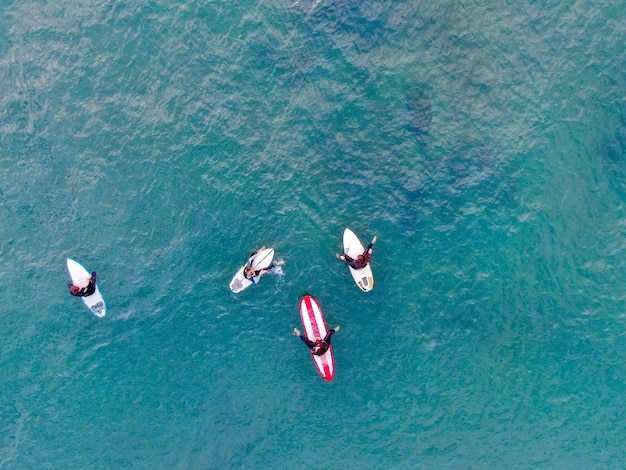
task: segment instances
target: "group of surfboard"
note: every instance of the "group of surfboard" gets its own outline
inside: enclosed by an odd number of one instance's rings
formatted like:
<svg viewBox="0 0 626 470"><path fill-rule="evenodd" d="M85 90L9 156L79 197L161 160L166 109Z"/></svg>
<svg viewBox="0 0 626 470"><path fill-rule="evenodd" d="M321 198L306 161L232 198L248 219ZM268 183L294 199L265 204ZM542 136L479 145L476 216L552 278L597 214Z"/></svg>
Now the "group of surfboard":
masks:
<svg viewBox="0 0 626 470"><path fill-rule="evenodd" d="M261 276L266 272L271 272L281 268L273 259L275 251L271 248L262 248L256 252L252 253L245 264L240 268L231 281L230 287L233 292L237 293L258 282ZM365 292L372 291L374 284L372 271L369 261L369 256L358 238L350 229L346 228L343 234L343 245L344 253L340 256L348 262L352 260L357 260L364 255L368 258L365 263L357 264L353 263L355 267L348 265L351 274L358 287ZM320 306L317 300L311 295L305 295L300 299L299 307L302 324L304 328L303 340L310 347L314 348L324 340L329 332ZM334 358L331 344L323 345L326 351L321 353L311 350L311 354L319 374L328 381L332 380L334 376ZM301 336L301 333L296 329L294 333Z"/></svg>
<svg viewBox="0 0 626 470"><path fill-rule="evenodd" d="M283 261L274 261L274 249L263 247L249 256L247 261L237 272L230 283L231 292L238 293L258 282L262 275L268 272L282 274L281 266ZM67 258L67 266L71 279L70 290L75 296L77 291L88 291L88 295L79 295L85 304L97 317L102 318L106 315L106 305L97 285L89 272L79 263L73 259ZM317 300L311 295L304 295L300 301L299 306L300 314L305 333L304 338L313 343L319 343L329 332L320 306ZM356 284L362 291L367 292L373 289L374 283L372 270L368 259L364 266L356 268L348 264L350 272ZM311 354L318 371L325 380L330 381L334 376L334 359L331 344L323 354ZM350 229L346 228L343 234L343 257L350 259L356 259L361 255L365 254L365 250L359 239Z"/></svg>

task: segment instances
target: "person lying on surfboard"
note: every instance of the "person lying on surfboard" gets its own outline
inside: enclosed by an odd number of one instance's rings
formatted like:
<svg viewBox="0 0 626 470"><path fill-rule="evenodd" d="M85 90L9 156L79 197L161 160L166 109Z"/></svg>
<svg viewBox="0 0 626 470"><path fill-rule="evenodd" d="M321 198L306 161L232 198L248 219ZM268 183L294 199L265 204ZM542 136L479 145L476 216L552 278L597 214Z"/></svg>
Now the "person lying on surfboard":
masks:
<svg viewBox="0 0 626 470"><path fill-rule="evenodd" d="M354 269L362 269L366 267L370 260L372 253L372 249L377 239L375 235L371 242L362 254L358 255L356 259L352 258L345 253L341 254L336 254L337 258L338 258L344 261L351 267Z"/></svg>
<svg viewBox="0 0 626 470"><path fill-rule="evenodd" d="M300 331L296 328L294 328L293 333L295 336L299 336L300 338L309 348L312 354L320 356L326 353L329 348L331 344L331 338L333 334L340 330L340 326L339 325L334 328L329 330L323 340L318 337L313 341L302 335Z"/></svg>
<svg viewBox="0 0 626 470"><path fill-rule="evenodd" d="M90 274L89 280L89 284L85 287L81 288L80 286L74 285L73 283L67 284L70 290L70 294L74 296L81 297L86 297L91 295L95 293L96 287L96 273L95 271Z"/></svg>
<svg viewBox="0 0 626 470"><path fill-rule="evenodd" d="M243 273L244 277L250 281L254 284L258 283L258 278L263 275L274 270L278 267L284 264L284 260L272 261L269 267L259 270L254 270L251 266L256 254L264 250L265 245L258 250L251 253L247 262L244 268L244 272Z"/></svg>
<svg viewBox="0 0 626 470"><path fill-rule="evenodd" d="M247 265L246 265L244 269L244 277L252 282L256 284L256 282L255 278L267 273L268 271L267 269L263 269L255 271L254 269Z"/></svg>

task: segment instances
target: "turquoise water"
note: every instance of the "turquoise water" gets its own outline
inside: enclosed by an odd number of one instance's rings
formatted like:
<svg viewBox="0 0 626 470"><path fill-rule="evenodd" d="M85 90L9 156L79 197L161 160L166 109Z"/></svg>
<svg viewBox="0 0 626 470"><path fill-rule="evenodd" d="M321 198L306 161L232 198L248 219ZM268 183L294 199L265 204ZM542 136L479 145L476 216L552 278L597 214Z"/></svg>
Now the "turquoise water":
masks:
<svg viewBox="0 0 626 470"><path fill-rule="evenodd" d="M473 468L625 468L626 363L626 50L626 12L623 1L541 2L290 1L286 2L34 1L4 1L0 7L0 283L1 303L0 468L358 469ZM316 295L330 324L343 327L333 339L337 375L329 384L319 377L305 348L290 332L299 325L298 300L306 292ZM372 265L377 285L372 293L361 293L334 254L341 249L341 234L348 225L366 242L378 235ZM269 276L237 296L227 286L250 250L271 245L286 262L283 277ZM67 292L66 256L97 272L109 313L99 320Z"/></svg>

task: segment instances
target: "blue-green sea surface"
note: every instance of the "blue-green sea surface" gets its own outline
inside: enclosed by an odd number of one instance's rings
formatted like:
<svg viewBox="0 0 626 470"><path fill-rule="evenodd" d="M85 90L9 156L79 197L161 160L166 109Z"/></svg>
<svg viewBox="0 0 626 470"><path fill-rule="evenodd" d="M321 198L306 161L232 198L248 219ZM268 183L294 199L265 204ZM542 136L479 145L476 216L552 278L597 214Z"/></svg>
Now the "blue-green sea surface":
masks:
<svg viewBox="0 0 626 470"><path fill-rule="evenodd" d="M0 454L2 469L475 469L623 469L626 398L626 12L623 1L522 2L381 0L181 1L6 1L0 4ZM342 326L333 339L336 375L329 384L319 376L304 345L290 333L301 326L297 301L306 292L318 298L329 324ZM353 229L365 245L376 235L372 265L376 286L370 294L361 292L336 256L345 226ZM285 261L284 276L269 275L238 295L227 288L248 254L265 244ZM67 256L95 270L108 314L99 320L68 292Z"/></svg>

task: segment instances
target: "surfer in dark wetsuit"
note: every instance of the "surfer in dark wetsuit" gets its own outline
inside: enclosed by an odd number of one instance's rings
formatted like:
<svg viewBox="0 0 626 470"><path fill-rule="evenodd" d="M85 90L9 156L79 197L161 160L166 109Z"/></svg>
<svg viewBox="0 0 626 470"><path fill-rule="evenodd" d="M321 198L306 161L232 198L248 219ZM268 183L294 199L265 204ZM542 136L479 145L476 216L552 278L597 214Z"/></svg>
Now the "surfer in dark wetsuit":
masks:
<svg viewBox="0 0 626 470"><path fill-rule="evenodd" d="M267 268L259 270L254 270L251 265L255 258L256 254L264 250L266 248L264 246L258 250L251 253L247 262L244 268L243 276L254 284L258 283L258 278L263 275L271 271L280 265L284 264L284 260L273 261Z"/></svg>
<svg viewBox="0 0 626 470"><path fill-rule="evenodd" d="M258 279L257 278L270 271L268 269L254 270L253 268L248 265L246 265L244 269L244 277L253 283L256 284Z"/></svg>
<svg viewBox="0 0 626 470"><path fill-rule="evenodd" d="M372 249L378 237L374 236L374 237L363 253L357 256L357 258L355 259L346 254L336 254L337 258L338 258L344 261L351 267L354 269L362 269L366 267L370 260L372 253Z"/></svg>
<svg viewBox="0 0 626 470"><path fill-rule="evenodd" d="M336 326L335 328L328 330L326 336L322 339L318 337L314 342L310 340L306 337L302 335L300 331L296 328L294 328L293 333L295 336L299 336L301 340L305 343L310 350L312 354L320 356L326 353L329 348L331 344L331 338L333 334L339 331L340 327Z"/></svg>
<svg viewBox="0 0 626 470"><path fill-rule="evenodd" d="M91 295L95 293L96 287L96 273L95 271L90 274L89 283L86 287L82 287L75 285L71 283L68 286L70 290L70 294L74 296L81 297L86 297Z"/></svg>

